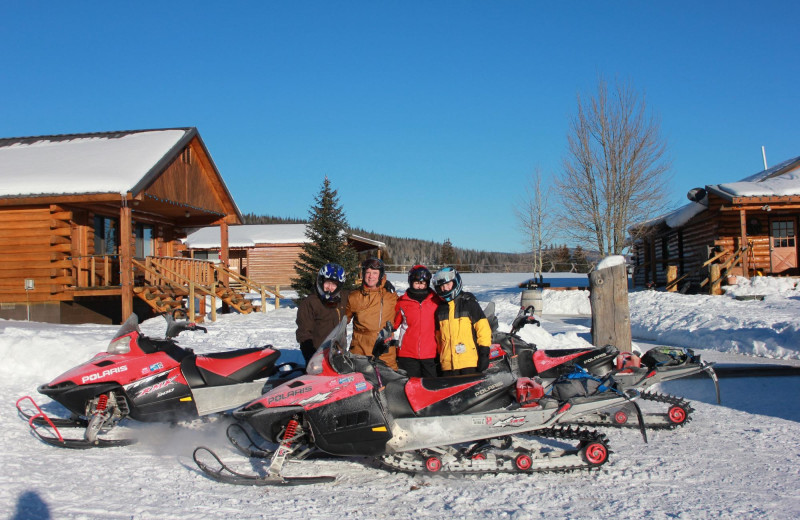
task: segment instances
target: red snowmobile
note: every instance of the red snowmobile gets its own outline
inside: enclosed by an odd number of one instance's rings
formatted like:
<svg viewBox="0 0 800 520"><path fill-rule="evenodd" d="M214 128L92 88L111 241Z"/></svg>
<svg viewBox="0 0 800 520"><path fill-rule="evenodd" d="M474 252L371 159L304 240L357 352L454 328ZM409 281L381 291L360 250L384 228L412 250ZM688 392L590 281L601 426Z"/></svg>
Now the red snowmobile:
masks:
<svg viewBox="0 0 800 520"><path fill-rule="evenodd" d="M609 383L621 390L637 390L640 394L640 401L660 403L668 407L666 412L643 414L644 426L651 429L672 429L684 425L690 420L693 409L687 400L667 394L645 392L654 385L704 372L710 376L715 385L718 403L720 399L718 380L711 363L705 362L689 348L671 347L654 347L641 357L631 353L622 353L612 345L595 348L541 350L519 338L518 333L525 325L540 325L533 313L533 308L522 309L513 322L510 333L498 332L493 325L493 341L511 354L518 356L521 375L528 377L540 376L546 388L560 377L575 371L582 371L599 383ZM575 417L574 423L590 426L640 427L637 421L631 421L634 412L639 412L626 404L617 409L609 408ZM486 310L487 316L494 315L493 303Z"/></svg>
<svg viewBox="0 0 800 520"><path fill-rule="evenodd" d="M208 331L192 322L178 321L166 314L167 330L164 339L149 338L141 333L136 314L132 314L116 333L106 352L96 354L91 360L72 369L39 387L38 391L66 407L72 414L70 418L52 418L43 412L29 395L19 399L16 404L20 414L28 420L33 432L43 441L51 445L68 448L112 447L133 443L128 439L113 439L98 437L124 418L147 422L189 419L234 408L259 396L268 376L279 377L293 370L296 366L275 366L281 353L269 346L197 355L190 349L180 347L174 339L181 331L192 330ZM65 439L58 430L65 427L83 427L83 439Z"/></svg>
<svg viewBox="0 0 800 520"><path fill-rule="evenodd" d="M558 471L597 467L606 462L610 451L605 435L585 429L562 428L557 426L581 414L631 401L636 395L610 391L560 400L544 395L542 386L533 379L521 377L514 357L507 356L499 347L494 350L490 367L482 374L440 378L410 378L378 361L382 346L390 338L390 323L379 337L372 357L350 354L347 342L345 318L310 359L305 375L276 387L252 402L234 411L234 417L244 422L266 441L277 443L275 451L243 449L247 454L271 459L263 475L239 473L226 464L211 450L201 446L194 451L194 459L202 471L215 480L242 485L287 485L332 481L334 477L294 477L282 475L284 464L289 459L303 459L311 450L337 456L364 456L377 458L385 467L406 472L447 472L456 473Z"/></svg>

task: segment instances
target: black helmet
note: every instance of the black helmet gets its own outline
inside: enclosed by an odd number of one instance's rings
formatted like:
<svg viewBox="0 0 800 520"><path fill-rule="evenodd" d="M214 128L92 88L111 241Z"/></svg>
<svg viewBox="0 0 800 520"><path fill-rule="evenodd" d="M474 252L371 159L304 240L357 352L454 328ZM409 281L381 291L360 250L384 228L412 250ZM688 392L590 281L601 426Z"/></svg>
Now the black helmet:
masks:
<svg viewBox="0 0 800 520"><path fill-rule="evenodd" d="M343 267L335 263L326 263L320 270L318 274L316 286L319 297L325 302L335 302L340 300L340 293L345 280L345 272ZM335 290L331 292L324 291L324 283L327 279L337 284Z"/></svg>
<svg viewBox="0 0 800 520"><path fill-rule="evenodd" d="M361 276L363 281L367 269L379 270L380 274L378 284L384 278L385 272L385 268L384 264L381 259L375 258L367 258L362 264Z"/></svg>
<svg viewBox="0 0 800 520"><path fill-rule="evenodd" d="M435 292L441 299L447 302L451 301L457 297L461 292L462 288L462 283L460 275L453 267L445 267L436 272L432 278L432 284ZM453 286L449 291L443 291L441 286L451 281L455 282Z"/></svg>
<svg viewBox="0 0 800 520"><path fill-rule="evenodd" d="M420 281L425 282L426 286L430 286L430 283L432 275L429 269L425 266L421 264L417 264L412 267L408 274L408 279L409 287L412 287L413 282L417 282Z"/></svg>

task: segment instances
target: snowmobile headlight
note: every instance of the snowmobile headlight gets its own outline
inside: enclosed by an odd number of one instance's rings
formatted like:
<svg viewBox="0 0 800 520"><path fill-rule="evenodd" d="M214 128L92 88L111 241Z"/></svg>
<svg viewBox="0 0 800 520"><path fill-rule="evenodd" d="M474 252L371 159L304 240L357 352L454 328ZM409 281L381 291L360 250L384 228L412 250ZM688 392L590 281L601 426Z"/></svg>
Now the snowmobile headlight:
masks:
<svg viewBox="0 0 800 520"><path fill-rule="evenodd" d="M308 362L306 368L306 373L310 375L314 375L321 374L323 370L324 349L318 349L311 358Z"/></svg>
<svg viewBox="0 0 800 520"><path fill-rule="evenodd" d="M131 349L130 345L131 337L127 335L113 340L108 344L107 353L112 354L124 354L129 353Z"/></svg>

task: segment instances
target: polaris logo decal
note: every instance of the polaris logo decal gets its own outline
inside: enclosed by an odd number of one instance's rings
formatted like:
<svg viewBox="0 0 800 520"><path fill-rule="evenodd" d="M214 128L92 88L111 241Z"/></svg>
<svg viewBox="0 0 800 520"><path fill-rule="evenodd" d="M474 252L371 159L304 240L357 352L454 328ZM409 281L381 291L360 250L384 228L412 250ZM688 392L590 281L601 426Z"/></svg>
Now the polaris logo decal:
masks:
<svg viewBox="0 0 800 520"><path fill-rule="evenodd" d="M312 391L312 386L307 386L302 388L292 390L283 394L272 396L271 395L267 401L267 405L268 404L304 394L304 393Z"/></svg>
<svg viewBox="0 0 800 520"><path fill-rule="evenodd" d="M174 376L163 381L150 386L143 389L137 393L136 398L138 398L148 394L154 392L172 385L175 380L178 376ZM168 392L163 392L159 396L164 394Z"/></svg>
<svg viewBox="0 0 800 520"><path fill-rule="evenodd" d="M502 386L502 384L500 383L496 383L494 384L489 386L485 388L479 390L475 392L475 397L478 397L493 390Z"/></svg>
<svg viewBox="0 0 800 520"><path fill-rule="evenodd" d="M509 427L518 427L523 425L527 422L525 416L510 416L495 423L491 426L496 428Z"/></svg>
<svg viewBox="0 0 800 520"><path fill-rule="evenodd" d="M354 381L354 376L350 376L348 377L340 378L338 381L339 384L345 384L350 383Z"/></svg>
<svg viewBox="0 0 800 520"><path fill-rule="evenodd" d="M303 400L299 401L298 405L299 404L304 406L318 403L323 402L329 398L332 392L326 392L324 393L320 393Z"/></svg>
<svg viewBox="0 0 800 520"><path fill-rule="evenodd" d="M91 374L83 377L82 379L82 383L85 383L98 380L109 376L127 371L127 365L121 365L123 366L116 367L109 369L103 371L103 372Z"/></svg>

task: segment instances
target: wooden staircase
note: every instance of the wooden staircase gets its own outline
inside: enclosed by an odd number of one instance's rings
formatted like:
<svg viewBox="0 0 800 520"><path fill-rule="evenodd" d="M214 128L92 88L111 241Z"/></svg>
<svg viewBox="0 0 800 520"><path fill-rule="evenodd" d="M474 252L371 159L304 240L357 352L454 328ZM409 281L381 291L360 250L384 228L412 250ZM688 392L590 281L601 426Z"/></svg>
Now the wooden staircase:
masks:
<svg viewBox="0 0 800 520"><path fill-rule="evenodd" d="M224 302L242 314L250 314L253 310L253 305L244 296L244 294L240 293L233 289L222 285L218 285L215 290L216 295Z"/></svg>
<svg viewBox="0 0 800 520"><path fill-rule="evenodd" d="M170 286L162 286L147 285L134 288L134 294L151 307L156 313L171 313L174 309L181 308L185 308L185 298L189 292Z"/></svg>
<svg viewBox="0 0 800 520"><path fill-rule="evenodd" d="M211 299L211 320L216 321L217 298L240 313L249 314L255 310L252 302L244 296L252 290L261 295L262 312L265 312L267 294L273 294L277 308L281 297L278 287L268 288L232 271L224 266L203 260L161 257L149 257L143 262L133 259L135 286L133 290L134 295L146 303L157 313L171 312L177 309L183 309L191 321L202 321L207 298ZM195 307L199 300L200 307L198 314Z"/></svg>

